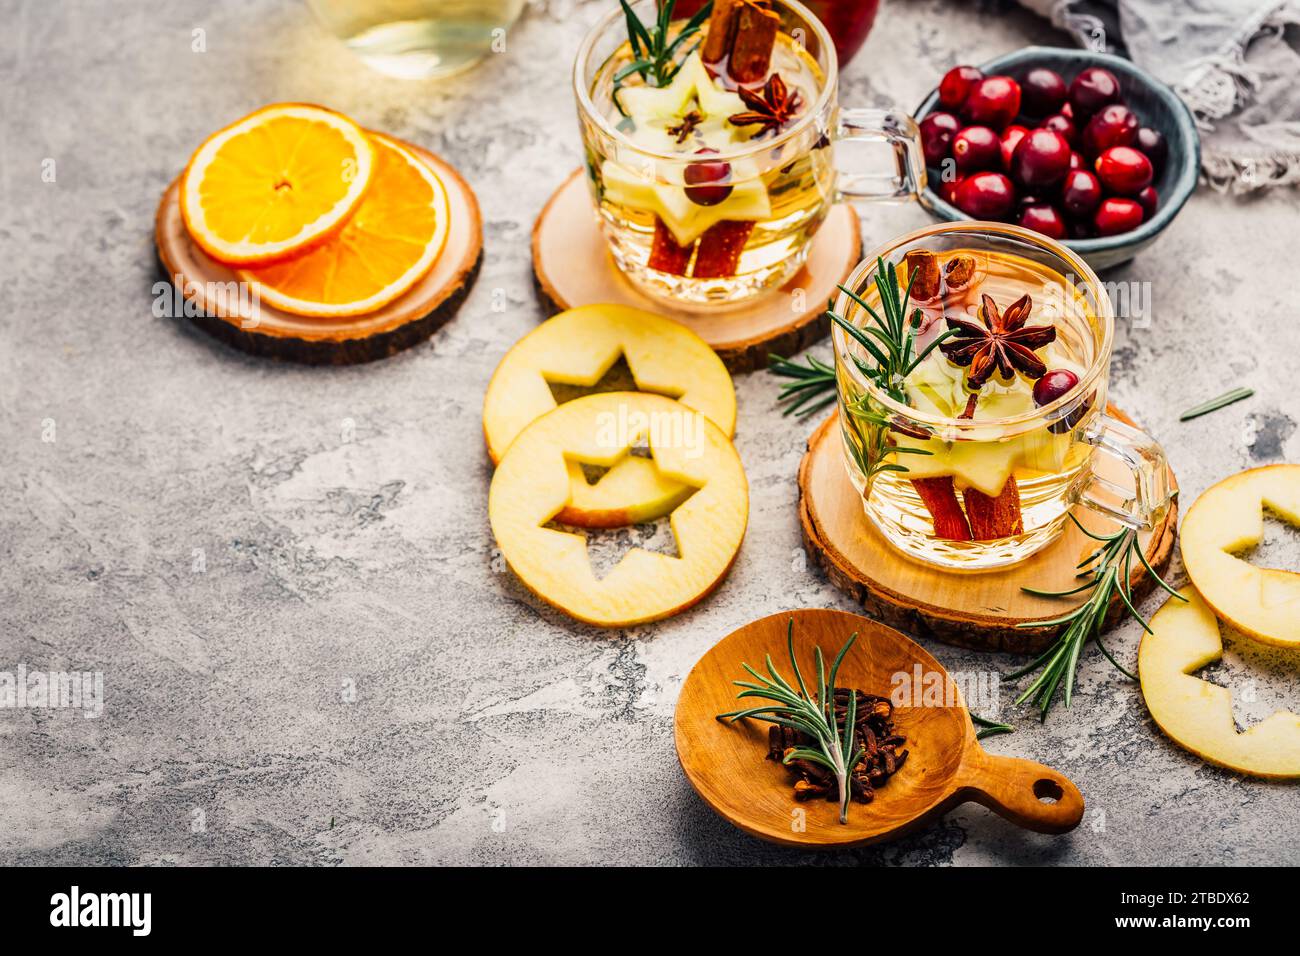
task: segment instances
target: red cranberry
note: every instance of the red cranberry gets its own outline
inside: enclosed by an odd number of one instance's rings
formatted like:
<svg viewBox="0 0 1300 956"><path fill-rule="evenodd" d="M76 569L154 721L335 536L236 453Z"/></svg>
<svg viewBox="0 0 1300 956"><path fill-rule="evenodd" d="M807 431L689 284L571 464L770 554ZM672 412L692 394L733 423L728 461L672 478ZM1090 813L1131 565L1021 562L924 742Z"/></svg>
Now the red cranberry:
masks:
<svg viewBox="0 0 1300 956"><path fill-rule="evenodd" d="M1125 105L1116 103L1105 106L1092 117L1084 129L1082 137L1082 144L1085 151L1094 156L1114 146L1133 146L1138 136L1139 122L1137 116Z"/></svg>
<svg viewBox="0 0 1300 956"><path fill-rule="evenodd" d="M1066 222L1058 210L1052 206L1045 203L1038 203L1025 206L1021 212L1018 222L1021 226L1038 232L1054 239L1064 239L1066 234Z"/></svg>
<svg viewBox="0 0 1300 956"><path fill-rule="evenodd" d="M970 126L958 132L952 141L951 151L957 167L963 173L995 168L999 166L1001 157L1001 143L997 134L990 128L983 126Z"/></svg>
<svg viewBox="0 0 1300 956"><path fill-rule="evenodd" d="M1015 149L1022 137L1029 131L1025 126L1013 125L1006 128L1001 135L1001 157L1003 170L1009 173L1011 169L1012 157Z"/></svg>
<svg viewBox="0 0 1300 956"><path fill-rule="evenodd" d="M939 101L945 110L956 112L961 109L974 86L984 78L983 73L976 67L965 65L958 65L947 72L939 85Z"/></svg>
<svg viewBox="0 0 1300 956"><path fill-rule="evenodd" d="M1019 183L1030 188L1050 186L1060 181L1068 171L1071 152L1070 146L1060 134L1049 130L1039 129L1027 132L1015 148L1012 158L1012 176Z"/></svg>
<svg viewBox="0 0 1300 956"><path fill-rule="evenodd" d="M1143 127L1138 130L1135 142L1128 145L1133 145L1147 156L1152 164L1154 172L1158 175L1163 168L1167 157L1167 143L1164 136L1159 132L1151 128Z"/></svg>
<svg viewBox="0 0 1300 956"><path fill-rule="evenodd" d="M1027 115L1035 117L1046 116L1058 110L1065 103L1068 91L1064 80L1053 70L1043 67L1038 67L1029 71L1021 81L1023 110Z"/></svg>
<svg viewBox="0 0 1300 956"><path fill-rule="evenodd" d="M1158 205L1159 199L1156 189L1152 186L1148 186L1139 193L1136 198L1139 203L1143 208L1147 219L1155 212Z"/></svg>
<svg viewBox="0 0 1300 956"><path fill-rule="evenodd" d="M1088 169L1088 164L1084 157L1078 151L1071 151L1069 167L1071 171L1079 169Z"/></svg>
<svg viewBox="0 0 1300 956"><path fill-rule="evenodd" d="M1076 144L1077 130L1072 118L1059 113L1050 116L1039 124L1039 128L1048 129L1058 133L1066 139L1072 146Z"/></svg>
<svg viewBox="0 0 1300 956"><path fill-rule="evenodd" d="M1090 67L1080 72L1069 87L1069 101L1076 119L1090 117L1108 104L1119 102L1121 98L1119 81L1113 73L1101 67Z"/></svg>
<svg viewBox="0 0 1300 956"><path fill-rule="evenodd" d="M1015 192L1011 181L1000 172L982 171L973 174L962 180L956 191L956 205L964 212L977 219L1002 219L1011 209L1015 200Z"/></svg>
<svg viewBox="0 0 1300 956"><path fill-rule="evenodd" d="M1068 235L1070 239L1083 239L1092 238L1095 234L1095 229L1092 224L1091 220L1073 219L1068 220Z"/></svg>
<svg viewBox="0 0 1300 956"><path fill-rule="evenodd" d="M1075 373L1067 369L1054 369L1048 371L1035 382L1032 393L1035 404L1039 407L1045 406L1065 395L1078 385L1079 379Z"/></svg>
<svg viewBox="0 0 1300 956"><path fill-rule="evenodd" d="M953 137L961 128L961 123L955 115L942 111L929 114L921 122L919 126L923 150L927 165L938 167L948 156Z"/></svg>
<svg viewBox="0 0 1300 956"><path fill-rule="evenodd" d="M1092 172L1083 169L1070 171L1066 175L1061 192L1061 202L1067 214L1077 219L1085 219L1091 217L1101 202L1103 193L1100 182Z"/></svg>
<svg viewBox="0 0 1300 956"><path fill-rule="evenodd" d="M979 81L971 91L963 107L964 113L972 124L989 126L999 131L1012 122L1020 111L1021 89L1015 80L1005 76L992 76Z"/></svg>
<svg viewBox="0 0 1300 956"><path fill-rule="evenodd" d="M1144 154L1133 148L1124 146L1117 146L1106 150L1096 160L1095 167L1099 177L1108 190L1123 195L1136 195L1152 183L1153 169L1151 162Z"/></svg>
<svg viewBox="0 0 1300 956"><path fill-rule="evenodd" d="M1112 197L1103 200L1096 213L1093 220L1097 233L1102 236L1114 235L1132 230L1142 223L1144 214L1142 206L1136 200Z"/></svg>
<svg viewBox="0 0 1300 956"><path fill-rule="evenodd" d="M688 199L701 206L717 205L727 199L734 189L731 185L719 185L729 180L732 172L730 163L717 161L704 161L687 164L682 177L687 185L685 192ZM701 147L695 154L716 154L717 150L707 147Z"/></svg>
<svg viewBox="0 0 1300 956"><path fill-rule="evenodd" d="M1067 101L1059 110L1060 113L1068 118L1075 119L1072 105Z"/></svg>
<svg viewBox="0 0 1300 956"><path fill-rule="evenodd" d="M1067 369L1053 369L1046 372L1035 384L1033 390L1033 400L1038 407L1043 407L1063 397L1078 386L1079 379L1075 373ZM1073 407L1050 423L1048 427L1051 432L1058 434L1066 433L1079 423L1093 404L1095 393L1084 400L1072 403Z"/></svg>
<svg viewBox="0 0 1300 956"><path fill-rule="evenodd" d="M938 189L939 195L947 202L956 206L956 194L961 182L963 181L961 177L955 177L950 180L945 180L941 179Z"/></svg>

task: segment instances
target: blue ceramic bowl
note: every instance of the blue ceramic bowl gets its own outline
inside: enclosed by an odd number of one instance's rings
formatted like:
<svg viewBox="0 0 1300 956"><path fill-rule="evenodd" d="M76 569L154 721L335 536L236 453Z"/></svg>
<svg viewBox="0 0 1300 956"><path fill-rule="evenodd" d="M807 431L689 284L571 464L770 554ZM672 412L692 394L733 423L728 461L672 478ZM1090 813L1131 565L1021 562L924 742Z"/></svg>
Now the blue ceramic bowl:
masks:
<svg viewBox="0 0 1300 956"><path fill-rule="evenodd" d="M1200 165L1200 142L1193 116L1181 99L1168 87L1124 58L1107 54L1075 49L1047 47L1028 47L979 65L985 75L1007 75L1019 80L1031 69L1042 65L1057 71L1068 83L1085 68L1096 65L1108 69L1118 77L1126 104L1138 115L1143 125L1159 131L1166 139L1169 154L1164 168L1153 183L1160 197L1156 213L1135 229L1115 236L1063 241L1097 271L1128 261L1153 242L1170 223L1196 188ZM941 198L933 189L926 187L920 201L935 216L950 222L972 218ZM938 108L937 88L924 100L914 114L918 121Z"/></svg>

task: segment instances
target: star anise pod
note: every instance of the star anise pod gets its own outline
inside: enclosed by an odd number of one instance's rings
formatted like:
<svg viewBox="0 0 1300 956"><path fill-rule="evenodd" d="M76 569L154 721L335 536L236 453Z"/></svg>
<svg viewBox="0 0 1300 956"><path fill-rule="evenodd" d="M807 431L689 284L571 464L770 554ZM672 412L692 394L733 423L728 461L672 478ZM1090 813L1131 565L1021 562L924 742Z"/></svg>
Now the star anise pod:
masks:
<svg viewBox="0 0 1300 956"><path fill-rule="evenodd" d="M949 316L946 325L957 333L939 345L940 351L956 365L970 368L967 381L972 389L979 389L988 381L995 369L1007 378L1017 371L1036 381L1046 373L1046 364L1033 352L1056 340L1055 326L1024 326L1032 310L1032 299L1026 293L1000 313L993 299L986 294L981 296L980 317L984 325Z"/></svg>
<svg viewBox="0 0 1300 956"><path fill-rule="evenodd" d="M761 94L741 86L737 92L749 110L729 116L729 123L738 126L760 125L761 129L754 135L761 136L774 131L778 131L796 115L801 105L801 97L798 91L791 91L778 73L773 73L768 79Z"/></svg>

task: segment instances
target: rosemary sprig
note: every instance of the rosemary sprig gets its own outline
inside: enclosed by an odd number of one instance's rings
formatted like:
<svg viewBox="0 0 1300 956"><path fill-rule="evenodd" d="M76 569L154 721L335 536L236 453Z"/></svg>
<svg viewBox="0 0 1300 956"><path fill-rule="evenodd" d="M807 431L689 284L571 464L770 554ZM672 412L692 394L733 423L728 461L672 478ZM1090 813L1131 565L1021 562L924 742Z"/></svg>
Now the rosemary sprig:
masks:
<svg viewBox="0 0 1300 956"><path fill-rule="evenodd" d="M765 655L766 677L744 662L742 666L758 682L732 681L743 689L736 698L757 698L775 703L717 715L719 721L731 722L750 717L794 729L812 739L812 746L793 748L782 759L787 765L794 760L805 760L823 767L836 778L840 802L840 823L845 825L850 794L849 776L866 754L862 748L853 749L856 720L856 694L849 693L843 730L839 727L834 704L834 693L839 667L859 635L853 633L838 653L828 675L820 645L814 648L817 688L816 696L810 693L800 670L793 647L793 617L788 623L787 648L797 690L775 669L770 655Z"/></svg>
<svg viewBox="0 0 1300 956"><path fill-rule="evenodd" d="M1137 532L1124 527L1108 536L1087 531L1071 513L1070 518L1083 533L1102 544L1078 565L1079 578L1088 579L1076 588L1059 591L1047 591L1023 586L1022 591L1045 597L1062 597L1091 591L1087 601L1070 613L1054 619L1024 623L1016 626L1024 628L1066 625L1065 629L1050 648L1027 666L1009 675L1014 680L1042 669L1016 701L1017 706L1032 697L1044 721L1062 683L1065 707L1070 706L1079 659L1084 645L1091 639L1110 663L1133 681L1137 677L1117 662L1101 641L1101 630L1113 597L1117 594L1130 615L1150 634L1151 629L1134 605L1130 582L1135 556L1160 587L1179 600L1187 600L1163 580L1146 559Z"/></svg>
<svg viewBox="0 0 1300 956"><path fill-rule="evenodd" d="M859 369L895 400L905 402L904 380L939 344L956 334L957 330L949 329L937 337L919 354L913 355L915 334L921 320L922 311L917 307L908 317L904 304L910 300L912 287L919 270L913 270L909 277L906 292L901 294L897 273L878 256L875 283L879 294L882 316L859 295L841 284L837 286L871 317L875 324L867 323L860 327L831 309L827 311L828 317L858 343L878 364L857 361Z"/></svg>
<svg viewBox="0 0 1300 956"><path fill-rule="evenodd" d="M980 729L976 732L976 738L980 740L996 735L1015 732L1015 727L1009 724L993 721L970 712L970 717L974 725Z"/></svg>
<svg viewBox="0 0 1300 956"><path fill-rule="evenodd" d="M856 464L868 483L879 473L888 471L906 473L910 470L906 465L885 461L888 454L901 455L907 454L928 456L934 454L930 450L894 444L891 435L892 422L881 412L869 406L868 397L864 395L849 405L850 430L855 439L848 443ZM865 431L857 426L865 422L869 426Z"/></svg>
<svg viewBox="0 0 1300 956"><path fill-rule="evenodd" d="M806 357L807 366L774 354L769 354L769 371L773 374L793 380L781 386L777 402L786 405L782 415L796 414L800 419L811 415L835 402L835 369L810 355Z"/></svg>
<svg viewBox="0 0 1300 956"><path fill-rule="evenodd" d="M1239 401L1253 396L1255 390L1245 387L1236 387L1214 398L1186 410L1180 416L1179 421L1187 421L1212 412Z"/></svg>
<svg viewBox="0 0 1300 956"><path fill-rule="evenodd" d="M900 401L904 400L903 381L940 343L956 333L949 329L914 356L914 335L919 322L920 309L915 310L908 322L903 303L908 301L918 270L912 271L905 296L901 294L896 272L878 258L875 281L881 292L882 317L858 295L841 285L840 289L869 313L876 324L860 328L830 308L826 311L827 316L841 327L863 347L877 364L873 365L858 356L851 357L861 372ZM809 355L806 367L777 355L769 355L769 369L773 374L794 380L781 386L777 404L787 403L784 414L809 415L833 403L836 381L834 368Z"/></svg>
<svg viewBox="0 0 1300 956"><path fill-rule="evenodd" d="M614 74L613 99L620 112L626 116L618 99L618 93L627 78L637 73L649 85L661 88L670 84L681 67L682 63L698 45L699 40L677 60L676 55L686 41L697 34L712 12L712 0L708 2L688 20L674 38L669 39L671 22L676 0L661 0L655 24L647 28L636 15L627 0L619 0L624 12L628 36L634 59Z"/></svg>

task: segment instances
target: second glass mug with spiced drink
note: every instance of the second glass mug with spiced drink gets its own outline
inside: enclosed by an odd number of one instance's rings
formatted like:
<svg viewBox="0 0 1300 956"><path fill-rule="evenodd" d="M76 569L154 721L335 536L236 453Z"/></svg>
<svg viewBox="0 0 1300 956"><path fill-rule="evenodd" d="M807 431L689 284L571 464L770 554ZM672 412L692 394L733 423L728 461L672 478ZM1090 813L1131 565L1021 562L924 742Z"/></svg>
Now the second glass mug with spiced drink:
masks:
<svg viewBox="0 0 1300 956"><path fill-rule="evenodd" d="M674 4L635 0L597 24L584 41L575 62L574 81L592 196L615 263L641 290L681 306L709 306L744 302L785 283L804 264L810 240L837 199L860 201L910 198L924 185L924 163L914 122L904 113L838 108L836 48L823 25L797 0L715 0L691 18L670 19ZM879 175L837 174L833 145L849 139L887 143L895 153L890 172Z"/></svg>
<svg viewBox="0 0 1300 956"><path fill-rule="evenodd" d="M837 393L845 465L869 518L888 541L913 558L948 568L976 570L1016 563L1053 541L1063 530L1071 508L1081 503L1128 527L1146 531L1163 518L1172 496L1164 452L1152 438L1105 412L1115 313L1094 272L1074 252L1038 233L1002 223L966 222L931 226L886 244L861 264L834 303Z"/></svg>

